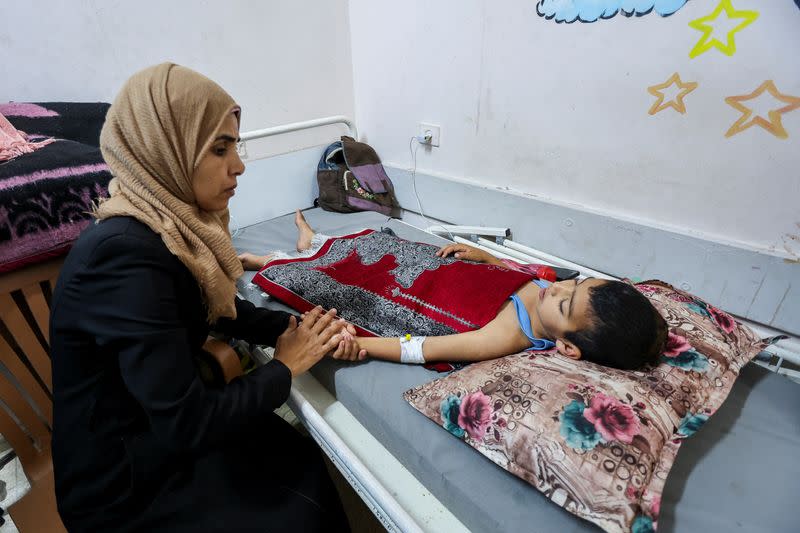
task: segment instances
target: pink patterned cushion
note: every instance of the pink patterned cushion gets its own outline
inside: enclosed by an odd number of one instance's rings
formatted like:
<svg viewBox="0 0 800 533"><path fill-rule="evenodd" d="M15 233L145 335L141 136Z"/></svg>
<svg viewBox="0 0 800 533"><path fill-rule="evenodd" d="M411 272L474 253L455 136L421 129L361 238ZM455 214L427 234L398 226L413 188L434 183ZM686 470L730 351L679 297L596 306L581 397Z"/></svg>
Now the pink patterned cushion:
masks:
<svg viewBox="0 0 800 533"><path fill-rule="evenodd" d="M656 528L663 486L683 439L693 434L723 403L741 370L765 345L755 334L722 311L661 281L650 281L636 285L664 316L670 327L669 341L660 365L641 371L622 371L559 356L554 353L522 353L466 366L462 370L405 392L404 397L412 406L503 468L532 484L559 505L610 532L648 532Z"/></svg>

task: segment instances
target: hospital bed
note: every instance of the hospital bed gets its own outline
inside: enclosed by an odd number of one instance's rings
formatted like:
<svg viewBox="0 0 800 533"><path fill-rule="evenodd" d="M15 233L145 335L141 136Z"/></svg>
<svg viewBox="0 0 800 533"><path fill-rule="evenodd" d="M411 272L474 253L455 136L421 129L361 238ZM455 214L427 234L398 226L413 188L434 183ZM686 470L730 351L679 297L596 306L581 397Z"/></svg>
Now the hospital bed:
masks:
<svg viewBox="0 0 800 533"><path fill-rule="evenodd" d="M597 531L597 527L564 511L527 483L501 469L417 412L401 398L404 391L441 376L421 367L374 360L356 364L323 359L311 372L295 380L288 403L306 428L388 531L557 531L562 532ZM760 356L766 363L746 365L725 404L698 433L684 443L664 489L658 531L797 531L792 505L800 487L800 462L796 460L800 442L800 385L777 373L785 360L798 362L796 340L776 344ZM342 235L366 228L389 228L402 238L439 245L451 242L404 222L371 212L343 214L307 209L304 216L317 231L329 235ZM296 232L292 213L234 229L234 244L239 251L262 253L272 250L290 250L295 246ZM492 240L473 237L472 242L502 257L519 258L514 250L535 254L539 261L575 268L588 275L599 274L587 268L526 247L500 247ZM243 141L279 133L340 122L347 125L350 135L357 136L353 123L341 116L242 134ZM250 282L255 272L247 272L238 282L239 295L260 306L289 310ZM750 323L764 338L775 332ZM252 347L262 357L269 357L259 347Z"/></svg>
<svg viewBox="0 0 800 533"><path fill-rule="evenodd" d="M295 382L289 404L351 484L389 531L594 531L598 528L569 514L524 481L504 471L417 412L402 399L402 392L440 376L422 367L377 361L356 364L325 360ZM794 459L800 447L800 414L790 406L800 405L800 385L755 364L746 365L727 401L702 430L684 443L664 491L659 531L717 531L742 529L748 531L795 531L796 522L789 510L800 486L800 464ZM346 234L366 227L374 229L391 228L399 237L434 244L448 242L398 220L390 220L376 213L336 214L312 208L304 214L316 230L329 235ZM292 250L297 235L291 214L241 229L233 241L239 251ZM239 294L258 305L287 309L249 282L254 272L246 273L239 283Z"/></svg>

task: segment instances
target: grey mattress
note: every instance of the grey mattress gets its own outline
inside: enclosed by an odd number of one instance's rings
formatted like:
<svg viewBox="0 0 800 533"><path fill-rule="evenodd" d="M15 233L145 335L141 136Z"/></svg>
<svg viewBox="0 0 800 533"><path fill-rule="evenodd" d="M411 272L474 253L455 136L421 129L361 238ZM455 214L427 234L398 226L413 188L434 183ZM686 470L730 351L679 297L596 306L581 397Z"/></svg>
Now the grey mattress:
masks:
<svg viewBox="0 0 800 533"><path fill-rule="evenodd" d="M774 531L798 531L797 496L800 492L800 385L752 364L746 366L725 404L699 433L685 441L664 489L658 532ZM503 470L417 412L401 398L403 391L441 376L418 366L373 361L353 365L325 359L312 370L313 375L465 525L474 531L525 531L554 532L598 531L597 527L562 510L525 482ZM410 226L375 213L336 214L314 209L304 212L312 227L327 235L341 235L365 228L391 227L402 238L435 244L443 241ZM291 214L242 229L233 239L238 251L293 250L296 235ZM248 271L239 282L240 293L258 305L286 309L280 304L263 296L260 289L249 283L254 273Z"/></svg>

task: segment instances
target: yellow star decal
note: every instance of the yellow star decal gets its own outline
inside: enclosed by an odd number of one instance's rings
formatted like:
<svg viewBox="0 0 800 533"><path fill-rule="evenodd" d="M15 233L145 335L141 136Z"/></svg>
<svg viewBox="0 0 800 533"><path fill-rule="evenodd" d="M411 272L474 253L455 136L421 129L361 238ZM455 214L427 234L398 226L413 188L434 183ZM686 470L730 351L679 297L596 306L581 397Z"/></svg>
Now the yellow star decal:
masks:
<svg viewBox="0 0 800 533"><path fill-rule="evenodd" d="M734 34L740 31L758 18L759 13L755 11L736 11L731 4L731 0L722 0L713 12L707 16L696 19L690 22L689 26L699 31L703 32L703 36L689 53L690 58L694 58L704 53L713 47L716 48L726 55L731 56L735 53L736 49ZM724 44L713 36L714 28L712 25L706 24L717 19L724 9L728 19L742 19L742 22L732 29L727 34L727 43Z"/></svg>
<svg viewBox="0 0 800 533"><path fill-rule="evenodd" d="M683 98L698 86L698 82L682 82L678 73L676 72L666 81L660 84L651 86L647 89L650 94L657 97L657 101L653 104L649 110L649 114L653 115L669 107L671 107L681 114L685 114L686 110ZM670 100L664 103L665 96L661 91L673 85L674 83L681 91L676 95L674 100Z"/></svg>
<svg viewBox="0 0 800 533"><path fill-rule="evenodd" d="M783 94L778 91L773 80L767 80L751 93L746 95L725 97L725 102L744 114L726 131L725 137L730 137L747 129L757 124L780 139L785 139L789 136L782 124L781 115L800 107L800 97ZM751 119L754 111L741 103L758 97L765 91L769 92L772 97L789 105L768 112L769 121L758 115Z"/></svg>

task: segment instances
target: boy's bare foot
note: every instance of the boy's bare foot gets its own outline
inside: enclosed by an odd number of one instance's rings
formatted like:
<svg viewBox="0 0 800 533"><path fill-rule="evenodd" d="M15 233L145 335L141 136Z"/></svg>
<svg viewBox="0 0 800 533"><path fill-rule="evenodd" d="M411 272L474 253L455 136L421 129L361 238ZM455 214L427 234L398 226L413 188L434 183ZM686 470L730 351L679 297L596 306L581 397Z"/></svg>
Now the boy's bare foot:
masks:
<svg viewBox="0 0 800 533"><path fill-rule="evenodd" d="M298 238L296 244L296 250L299 252L305 251L311 247L312 239L315 233L314 231L308 223L299 209L297 209L295 213L295 224L298 229Z"/></svg>

